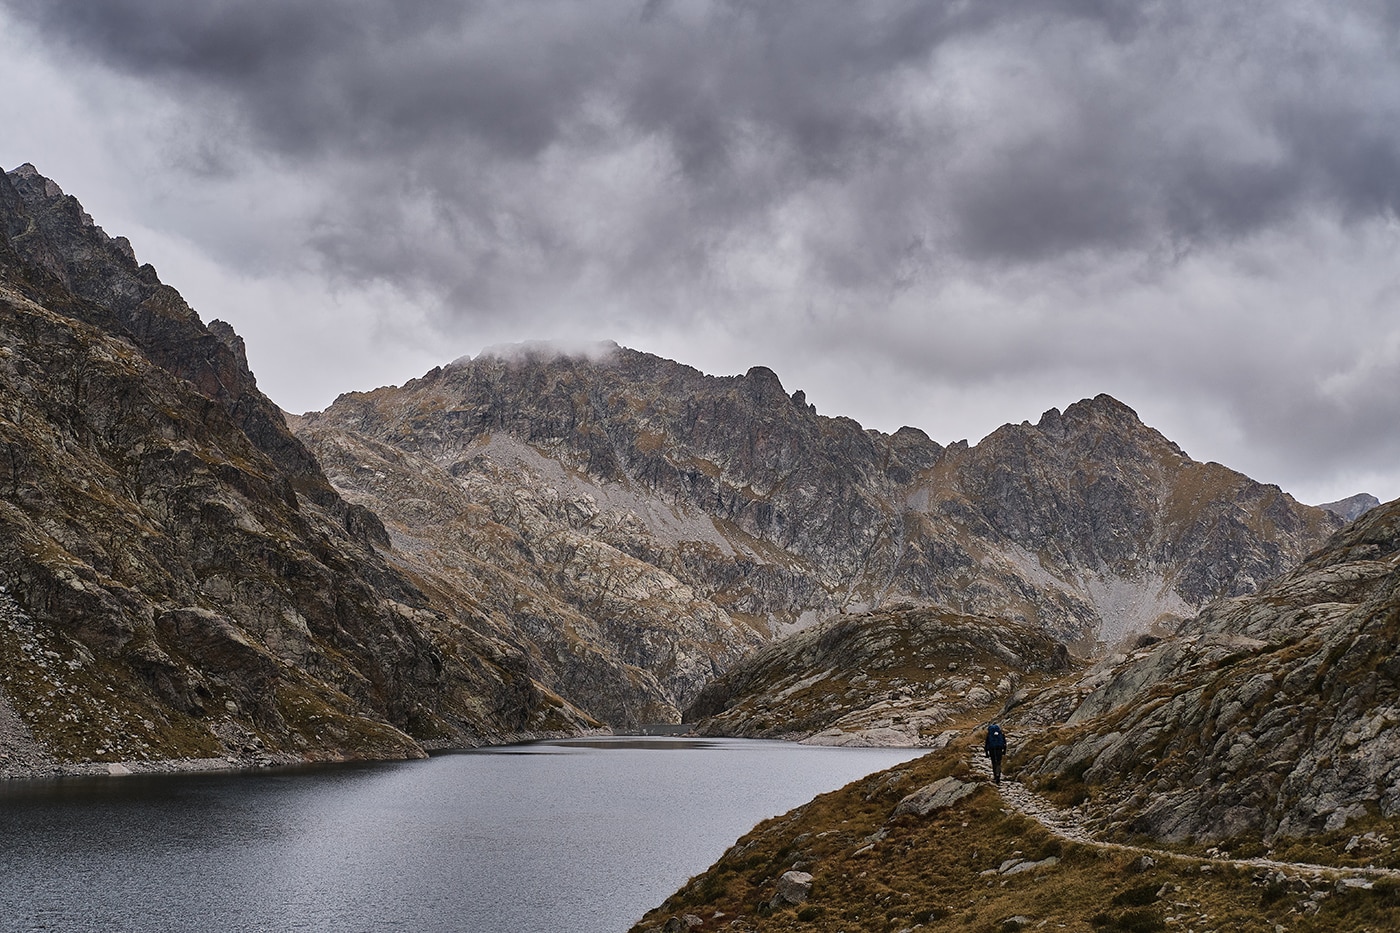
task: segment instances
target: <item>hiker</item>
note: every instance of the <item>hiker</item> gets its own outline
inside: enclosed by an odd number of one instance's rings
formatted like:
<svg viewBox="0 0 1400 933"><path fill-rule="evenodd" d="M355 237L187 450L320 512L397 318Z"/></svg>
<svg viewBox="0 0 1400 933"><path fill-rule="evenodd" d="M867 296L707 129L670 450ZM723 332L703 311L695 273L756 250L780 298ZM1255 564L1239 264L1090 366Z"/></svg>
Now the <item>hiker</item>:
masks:
<svg viewBox="0 0 1400 933"><path fill-rule="evenodd" d="M987 733L984 745L985 752L991 761L994 779L995 783L999 785L1001 781L1002 760L1007 746L1007 737L998 724L994 723L987 726Z"/></svg>

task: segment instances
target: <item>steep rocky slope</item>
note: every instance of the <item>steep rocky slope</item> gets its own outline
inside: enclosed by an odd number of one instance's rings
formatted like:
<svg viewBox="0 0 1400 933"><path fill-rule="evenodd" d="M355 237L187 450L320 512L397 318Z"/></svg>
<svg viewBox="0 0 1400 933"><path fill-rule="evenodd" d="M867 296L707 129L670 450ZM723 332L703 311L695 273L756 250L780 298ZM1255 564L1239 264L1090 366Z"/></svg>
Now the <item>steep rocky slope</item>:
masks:
<svg viewBox="0 0 1400 933"><path fill-rule="evenodd" d="M853 931L967 933L1056 930L1084 933L1149 933L1174 930L1255 933L1357 933L1400 929L1400 886L1396 855L1378 856L1373 848L1359 846L1324 870L1316 865L1225 857L1217 850L1186 852L1099 843L1079 831L1064 832L1017 807L1025 790L1009 780L994 788L960 743L858 781L754 827L716 861L632 926L633 933L665 933L740 930L761 933L849 933Z"/></svg>
<svg viewBox="0 0 1400 933"><path fill-rule="evenodd" d="M1018 711L1025 719L1066 717L1064 725L1033 743L1025 768L1052 786L1084 798L1098 824L1168 840L1253 838L1271 842L1287 837L1343 832L1400 817L1400 665L1394 650L1400 635L1400 501L1368 511L1300 566L1254 596L1221 601L1184 625L1177 636L1105 661L1079 684Z"/></svg>
<svg viewBox="0 0 1400 933"><path fill-rule="evenodd" d="M388 559L442 604L464 607L529 650L532 675L616 727L677 720L679 708L715 675L761 643L761 634L702 597L663 567L635 556L643 535L631 513L608 510L595 497L565 481L564 492L548 481L560 472L557 464L503 438L475 457L471 471L450 470L365 437L302 423L298 430L317 451L330 477L354 501L366 504L382 517L393 546Z"/></svg>
<svg viewBox="0 0 1400 933"><path fill-rule="evenodd" d="M443 612L381 556L388 538L372 513L343 501L252 380L233 330L216 322L209 327L120 240L111 239L56 185L26 166L0 179L0 704L11 714L0 740L0 757L25 748L56 765L194 757L276 758L421 755L424 744L489 742L545 728L580 729L585 719L528 676L528 658L465 615Z"/></svg>
<svg viewBox="0 0 1400 933"><path fill-rule="evenodd" d="M1072 669L1067 649L1044 632L1024 625L962 615L945 609L900 605L865 614L839 617L771 644L706 687L685 714L700 733L800 740L811 744L929 746L948 742L949 724L975 711L992 711L1017 692Z"/></svg>
<svg viewBox="0 0 1400 933"><path fill-rule="evenodd" d="M848 786L762 824L633 927L638 932L729 927L757 930L1010 930L1042 927L1091 930L1386 930L1400 923L1400 740L1400 505L1398 500L1366 513L1293 571L1253 595L1219 600L1165 639L1147 637L1085 672L1017 695L997 713L1014 738L1008 781L992 789L976 747L985 716L954 716L957 734L938 752ZM779 681L759 679L770 699Z"/></svg>
<svg viewBox="0 0 1400 933"><path fill-rule="evenodd" d="M342 495L384 517L399 557L414 564L419 585L467 593L505 630L528 643L539 679L612 722L665 712L672 719L706 682L764 640L834 615L905 602L1030 625L1086 652L1134 632L1168 628L1214 597L1244 593L1293 564L1340 524L1336 518L1216 464L1197 463L1108 395L1047 412L1037 424L1006 425L976 446L941 446L913 427L886 436L846 418L825 418L763 366L741 376L715 377L658 357L609 345L573 354L526 344L444 366L402 386L345 395L326 411L298 418L297 431L325 464Z"/></svg>

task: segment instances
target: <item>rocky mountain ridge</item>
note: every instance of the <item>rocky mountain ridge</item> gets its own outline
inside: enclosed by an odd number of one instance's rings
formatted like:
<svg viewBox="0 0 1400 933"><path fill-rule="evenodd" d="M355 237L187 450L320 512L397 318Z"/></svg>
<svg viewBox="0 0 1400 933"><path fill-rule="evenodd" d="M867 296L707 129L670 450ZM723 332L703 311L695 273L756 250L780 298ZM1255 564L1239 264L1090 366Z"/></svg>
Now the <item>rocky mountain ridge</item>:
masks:
<svg viewBox="0 0 1400 933"><path fill-rule="evenodd" d="M675 719L705 686L771 638L842 613L930 608L1083 646L1173 622L1214 595L1244 592L1297 560L1336 520L1216 464L1198 464L1107 395L947 448L911 427L889 435L820 414L772 372L721 377L615 345L572 356L532 345L460 360L400 387L344 395L327 411L291 420L257 390L241 341L227 324L205 324L124 242L107 236L74 200L28 165L0 183L0 580L13 603L0 646L4 697L31 740L72 760L421 754L426 747Z"/></svg>
<svg viewBox="0 0 1400 933"><path fill-rule="evenodd" d="M342 500L248 372L240 341L226 325L207 326L148 266L138 266L128 242L110 238L53 182L26 165L0 178L0 598L0 687L10 727L0 740L0 772L25 769L9 757L20 747L43 751L54 767L186 758L253 761L422 755L425 745L476 744L554 729L572 731L597 725L527 676L527 659L509 644L438 608L375 549L388 541L377 517Z"/></svg>
<svg viewBox="0 0 1400 933"><path fill-rule="evenodd" d="M571 697L591 683L595 697L629 684L626 701L578 700L614 723L629 710L669 710L673 719L705 683L767 639L837 614L905 602L1034 626L1086 653L1131 633L1169 628L1213 597L1247 592L1297 561L1340 524L1336 518L1217 464L1198 463L1108 395L1047 411L1037 424L1006 425L975 446L938 444L913 427L886 436L846 418L824 417L764 367L724 378L612 344L575 354L527 344L457 361L401 386L341 396L328 410L298 418L297 433L325 463L340 493L384 518L399 555L433 562L441 586L486 594L491 615L532 643L536 677ZM578 631L595 647L579 665L573 642L551 632ZM446 569L438 556L463 551L488 560ZM540 624L538 608L545 605L568 625ZM535 608L517 611L514 602L526 590ZM668 635L677 618L690 620L686 634ZM475 531L464 527L468 499Z"/></svg>

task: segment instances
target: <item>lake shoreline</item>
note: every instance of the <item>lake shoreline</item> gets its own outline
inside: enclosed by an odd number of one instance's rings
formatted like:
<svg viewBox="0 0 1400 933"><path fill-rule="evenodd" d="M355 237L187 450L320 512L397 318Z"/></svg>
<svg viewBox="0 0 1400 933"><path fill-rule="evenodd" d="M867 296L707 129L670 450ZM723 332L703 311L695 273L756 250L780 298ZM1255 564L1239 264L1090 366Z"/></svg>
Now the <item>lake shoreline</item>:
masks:
<svg viewBox="0 0 1400 933"><path fill-rule="evenodd" d="M63 762L57 760L29 737L21 722L5 722L6 716L0 715L0 781L45 780L68 777L90 777L225 772L254 772L275 768L338 763L408 761L433 754L512 745L529 742L614 735L613 730L601 729L579 732L527 732L515 734L498 743L475 746L423 743L424 756L393 756L381 757L354 755L309 757L290 753L261 753L221 757L79 762Z"/></svg>

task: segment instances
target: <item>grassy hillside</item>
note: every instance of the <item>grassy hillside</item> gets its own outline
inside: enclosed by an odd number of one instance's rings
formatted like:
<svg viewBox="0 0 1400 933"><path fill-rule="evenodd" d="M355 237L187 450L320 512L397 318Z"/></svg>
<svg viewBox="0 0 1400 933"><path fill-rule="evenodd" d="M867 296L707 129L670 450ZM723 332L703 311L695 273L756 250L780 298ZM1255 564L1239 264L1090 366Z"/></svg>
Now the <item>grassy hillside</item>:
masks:
<svg viewBox="0 0 1400 933"><path fill-rule="evenodd" d="M964 739L949 748L854 783L755 827L710 868L637 923L632 933L678 930L810 931L892 933L907 931L976 931L980 933L1039 929L1098 933L1166 931L1228 931L1235 932L1400 930L1400 882L1387 878L1342 880L1340 875L1233 863L1201 852L1155 853L1069 841L1012 808L971 766L972 740ZM969 797L927 815L895 812L902 799L946 776L974 785ZM812 875L811 896L800 904L772 904L780 877L792 869Z"/></svg>

